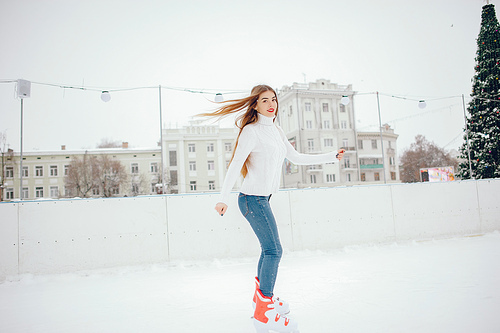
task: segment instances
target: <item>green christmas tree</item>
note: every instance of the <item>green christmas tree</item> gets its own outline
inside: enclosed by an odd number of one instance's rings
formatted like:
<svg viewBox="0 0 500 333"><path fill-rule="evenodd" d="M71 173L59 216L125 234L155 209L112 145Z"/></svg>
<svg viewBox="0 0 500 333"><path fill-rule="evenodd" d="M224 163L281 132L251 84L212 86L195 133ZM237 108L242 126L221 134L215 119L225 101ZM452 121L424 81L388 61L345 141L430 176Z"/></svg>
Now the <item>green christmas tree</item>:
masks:
<svg viewBox="0 0 500 333"><path fill-rule="evenodd" d="M477 42L478 49L476 58L475 73L473 80L472 99L468 106L467 128L468 129L468 146L467 141L467 132L464 136L465 141L460 150L463 162L459 164L458 173L462 179L471 179L470 169L472 169L472 177L478 179L500 177L500 47L500 27L496 17L494 5L488 4L482 7L482 16L481 27ZM469 165L469 152L470 148L470 168Z"/></svg>

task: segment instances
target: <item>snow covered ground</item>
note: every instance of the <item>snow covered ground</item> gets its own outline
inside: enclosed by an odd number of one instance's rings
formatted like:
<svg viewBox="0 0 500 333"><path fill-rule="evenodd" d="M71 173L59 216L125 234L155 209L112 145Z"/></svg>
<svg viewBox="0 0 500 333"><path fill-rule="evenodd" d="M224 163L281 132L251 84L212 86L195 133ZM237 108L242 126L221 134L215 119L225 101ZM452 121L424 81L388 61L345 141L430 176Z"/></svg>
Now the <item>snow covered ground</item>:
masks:
<svg viewBox="0 0 500 333"><path fill-rule="evenodd" d="M293 317L298 320L301 333L360 332L500 332L500 234L495 232L479 236L371 246L348 247L337 251L288 253L283 257L275 292L290 303ZM69 274L10 277L0 285L0 332L173 332L222 332L239 333L253 332L251 302L254 287L253 280L258 253L255 258L216 260L209 262L172 262L163 264L88 271Z"/></svg>

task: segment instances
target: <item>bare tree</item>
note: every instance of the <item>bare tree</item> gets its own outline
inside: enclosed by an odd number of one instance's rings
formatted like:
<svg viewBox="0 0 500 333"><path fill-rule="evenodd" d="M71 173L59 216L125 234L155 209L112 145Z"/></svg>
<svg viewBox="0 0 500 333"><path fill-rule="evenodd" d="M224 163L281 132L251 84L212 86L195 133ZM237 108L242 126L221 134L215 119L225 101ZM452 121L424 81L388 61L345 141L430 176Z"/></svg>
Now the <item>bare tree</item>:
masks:
<svg viewBox="0 0 500 333"><path fill-rule="evenodd" d="M400 176L402 182L420 182L420 169L423 168L438 167L453 166L456 171L458 164L458 160L452 157L450 153L434 144L434 142L430 142L422 135L417 135L415 138L415 142L411 144L409 148L405 149L401 157L402 170Z"/></svg>
<svg viewBox="0 0 500 333"><path fill-rule="evenodd" d="M67 188L71 194L71 196L88 197L92 195L94 189L94 192L99 190L98 176L99 168L96 156L90 156L86 151L82 158L77 157L73 157L68 168L68 173L65 178L65 183Z"/></svg>
<svg viewBox="0 0 500 333"><path fill-rule="evenodd" d="M97 148L99 149L106 148L118 148L122 147L122 144L118 141L114 141L111 139L107 138L103 138L99 144L97 144Z"/></svg>
<svg viewBox="0 0 500 333"><path fill-rule="evenodd" d="M71 161L68 170L68 174L65 180L67 189L74 195L79 197L100 196L108 197L120 194L120 186L126 184L127 180L127 175L124 166L118 160L114 160L107 155L91 156L86 152L82 158L74 157Z"/></svg>
<svg viewBox="0 0 500 333"><path fill-rule="evenodd" d="M100 171L98 175L101 186L102 192L104 197L109 197L114 196L119 194L120 190L120 186L125 185L128 178L125 167L120 161L111 159L108 155L101 155L98 160L98 164L100 168Z"/></svg>

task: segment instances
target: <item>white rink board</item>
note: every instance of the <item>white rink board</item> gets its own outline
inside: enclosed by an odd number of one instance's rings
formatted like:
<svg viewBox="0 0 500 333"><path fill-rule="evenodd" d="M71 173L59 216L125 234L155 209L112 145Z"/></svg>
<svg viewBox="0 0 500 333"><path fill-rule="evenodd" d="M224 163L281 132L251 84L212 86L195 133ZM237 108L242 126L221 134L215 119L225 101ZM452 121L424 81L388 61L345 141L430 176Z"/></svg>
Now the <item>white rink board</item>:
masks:
<svg viewBox="0 0 500 333"><path fill-rule="evenodd" d="M386 242L394 239L394 230L389 186L359 186L357 187L337 187L333 188L300 190L290 191L291 214L293 223L293 233L296 250L313 249L331 249L353 244L380 242Z"/></svg>
<svg viewBox="0 0 500 333"><path fill-rule="evenodd" d="M18 274L18 204L2 204L0 207L0 283L3 277L10 275Z"/></svg>
<svg viewBox="0 0 500 333"><path fill-rule="evenodd" d="M476 189L476 182L445 182L441 183L421 183L392 185L396 234L398 240L417 239L468 234L480 232L478 205Z"/></svg>
<svg viewBox="0 0 500 333"><path fill-rule="evenodd" d="M222 258L253 257L257 259L260 253L259 243L247 221L239 211L236 192L231 194L228 211L223 218L215 212L214 207L219 197L218 193L208 194L153 196L129 198L58 200L0 203L0 282L6 275L29 273L49 273L158 262L181 259L190 260ZM293 190L283 190L271 197L271 205L277 221L283 248L290 251L331 249L349 245L474 234L500 230L500 204L497 196L500 191L500 179L490 180L416 184L400 184Z"/></svg>
<svg viewBox="0 0 500 333"><path fill-rule="evenodd" d="M227 213L220 217L214 209L220 195L177 195L167 196L168 226L168 238L170 253L170 259L207 259L225 257L233 257L250 256L259 252L259 244L246 220L241 216L237 203L237 194L232 192Z"/></svg>
<svg viewBox="0 0 500 333"><path fill-rule="evenodd" d="M489 231L500 230L500 179L493 179L489 180L482 180L476 182L477 186L480 205L481 229L484 231Z"/></svg>
<svg viewBox="0 0 500 333"><path fill-rule="evenodd" d="M19 268L20 272L35 272L72 271L76 270L162 261L167 259L166 234L166 215L164 198L157 197L130 198L29 202L20 203L20 233Z"/></svg>

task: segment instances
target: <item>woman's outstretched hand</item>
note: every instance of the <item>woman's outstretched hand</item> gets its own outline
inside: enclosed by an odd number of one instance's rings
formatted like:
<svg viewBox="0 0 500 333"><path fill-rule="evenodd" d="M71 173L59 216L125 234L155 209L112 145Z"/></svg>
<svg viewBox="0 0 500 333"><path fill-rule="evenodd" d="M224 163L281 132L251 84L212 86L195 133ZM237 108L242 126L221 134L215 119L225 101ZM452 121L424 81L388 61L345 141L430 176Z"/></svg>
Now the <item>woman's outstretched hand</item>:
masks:
<svg viewBox="0 0 500 333"><path fill-rule="evenodd" d="M345 152L345 150L343 149L339 149L337 154L336 157L339 161L342 159Z"/></svg>
<svg viewBox="0 0 500 333"><path fill-rule="evenodd" d="M216 204L215 209L220 216L223 216L224 214L227 210L227 205L221 202L220 202Z"/></svg>

